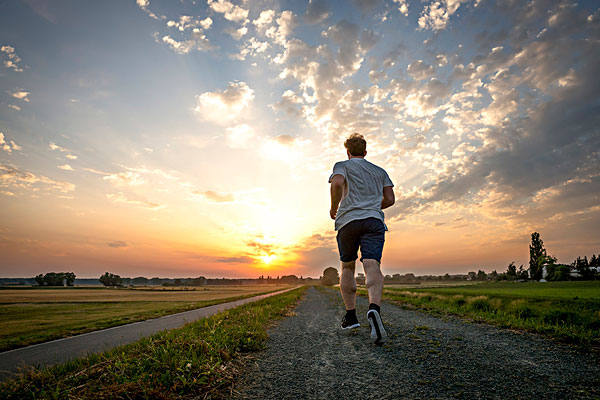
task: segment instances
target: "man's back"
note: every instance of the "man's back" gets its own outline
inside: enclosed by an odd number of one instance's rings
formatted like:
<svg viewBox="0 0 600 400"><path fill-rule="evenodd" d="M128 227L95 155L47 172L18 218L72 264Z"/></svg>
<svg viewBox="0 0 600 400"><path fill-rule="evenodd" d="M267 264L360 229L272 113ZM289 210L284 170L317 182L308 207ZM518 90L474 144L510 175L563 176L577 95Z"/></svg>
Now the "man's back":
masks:
<svg viewBox="0 0 600 400"><path fill-rule="evenodd" d="M336 163L334 166L330 181L334 175L342 175L345 179L344 196L340 204L338 212L335 221L335 229L338 230L351 221L373 217L384 221L384 215L381 209L381 204L384 186L394 186L385 170L368 161L363 158L352 158L348 160Z"/></svg>

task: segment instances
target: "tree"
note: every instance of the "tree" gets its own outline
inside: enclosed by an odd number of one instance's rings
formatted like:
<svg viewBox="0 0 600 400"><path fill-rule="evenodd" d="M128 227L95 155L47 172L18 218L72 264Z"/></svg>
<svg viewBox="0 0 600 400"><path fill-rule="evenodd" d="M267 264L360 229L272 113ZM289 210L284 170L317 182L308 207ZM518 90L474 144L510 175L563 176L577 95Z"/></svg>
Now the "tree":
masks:
<svg viewBox="0 0 600 400"><path fill-rule="evenodd" d="M113 274L111 273L105 272L99 279L100 282L106 286L121 286L122 282L122 278L118 275Z"/></svg>
<svg viewBox="0 0 600 400"><path fill-rule="evenodd" d="M495 280L499 279L498 278L498 274L496 270L493 270L489 275L490 279Z"/></svg>
<svg viewBox="0 0 600 400"><path fill-rule="evenodd" d="M528 270L524 269L523 265L520 265L518 272L516 274L516 278L520 280L528 280L529 276Z"/></svg>
<svg viewBox="0 0 600 400"><path fill-rule="evenodd" d="M487 274L482 270L478 270L477 276L477 280L480 281L486 281L487 279Z"/></svg>
<svg viewBox="0 0 600 400"><path fill-rule="evenodd" d="M581 257L577 257L577 258L573 264L574 268L580 275L584 280L591 279L593 276L593 274L586 256L582 259Z"/></svg>
<svg viewBox="0 0 600 400"><path fill-rule="evenodd" d="M68 272L63 274L64 276L65 282L67 286L74 286L74 283L76 275L72 272Z"/></svg>
<svg viewBox="0 0 600 400"><path fill-rule="evenodd" d="M468 279L472 281L476 280L476 278L477 276L475 272L471 271L472 272L468 272Z"/></svg>
<svg viewBox="0 0 600 400"><path fill-rule="evenodd" d="M542 279L543 267L541 269L539 265L539 260L541 256L546 256L546 251L543 245L543 242L538 232L531 233L531 243L529 247L530 253L529 270L532 280L538 280Z"/></svg>
<svg viewBox="0 0 600 400"><path fill-rule="evenodd" d="M508 280L515 280L517 277L517 272L516 267L514 261L508 265L506 273L506 276Z"/></svg>
<svg viewBox="0 0 600 400"><path fill-rule="evenodd" d="M323 275L321 280L322 284L328 286L332 286L338 283L339 281L338 269L332 267L328 267L323 271Z"/></svg>
<svg viewBox="0 0 600 400"><path fill-rule="evenodd" d="M600 266L600 260L595 256L597 255L593 254L590 260L589 265L591 267L596 267Z"/></svg>
<svg viewBox="0 0 600 400"><path fill-rule="evenodd" d="M560 265L552 264L547 267L547 272L546 281L564 281L569 280L570 276L570 267L567 265Z"/></svg>
<svg viewBox="0 0 600 400"><path fill-rule="evenodd" d="M43 276L44 275L40 274L34 277L35 280L39 286L43 286L44 285L44 281Z"/></svg>

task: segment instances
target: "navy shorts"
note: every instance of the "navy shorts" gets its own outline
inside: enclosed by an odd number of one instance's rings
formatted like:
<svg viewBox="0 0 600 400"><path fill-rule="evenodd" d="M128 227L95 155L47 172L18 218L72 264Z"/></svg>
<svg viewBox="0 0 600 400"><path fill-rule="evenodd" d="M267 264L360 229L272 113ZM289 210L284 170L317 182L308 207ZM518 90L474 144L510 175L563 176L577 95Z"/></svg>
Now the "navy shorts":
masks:
<svg viewBox="0 0 600 400"><path fill-rule="evenodd" d="M359 257L357 253L360 247L361 256L360 261L364 259L374 259L381 263L382 254L385 238L385 224L379 219L370 217L366 219L354 220L343 226L337 233L337 242L341 262L348 262L356 260Z"/></svg>

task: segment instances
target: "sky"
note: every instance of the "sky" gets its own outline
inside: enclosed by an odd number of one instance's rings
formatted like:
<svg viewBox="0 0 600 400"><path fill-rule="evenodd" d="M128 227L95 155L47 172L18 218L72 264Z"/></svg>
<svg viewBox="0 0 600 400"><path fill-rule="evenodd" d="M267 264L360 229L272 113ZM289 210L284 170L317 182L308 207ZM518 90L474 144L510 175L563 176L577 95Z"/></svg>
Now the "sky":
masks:
<svg viewBox="0 0 600 400"><path fill-rule="evenodd" d="M382 272L426 274L464 273L479 269L504 271L511 261L528 266L530 233L539 231L549 253L565 264L600 251L600 10L596 1L384 0L313 1L185 0L75 1L25 0L0 3L0 277L27 277L50 271L72 271L79 277L96 277L107 271L124 276L196 277L319 276L325 267L339 265L333 222L329 217L329 178L334 162L346 159L343 140L354 131L367 137L367 160L385 168L395 185L396 204L385 211L388 230L382 263Z"/></svg>

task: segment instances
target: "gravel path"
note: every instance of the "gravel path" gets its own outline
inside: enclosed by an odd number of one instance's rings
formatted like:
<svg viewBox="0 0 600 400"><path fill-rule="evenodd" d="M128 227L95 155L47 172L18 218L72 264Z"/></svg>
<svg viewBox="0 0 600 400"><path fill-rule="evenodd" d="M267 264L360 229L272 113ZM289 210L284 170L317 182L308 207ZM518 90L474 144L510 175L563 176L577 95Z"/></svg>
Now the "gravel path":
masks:
<svg viewBox="0 0 600 400"><path fill-rule="evenodd" d="M511 398L516 399L600 399L600 360L598 356L579 353L565 345L560 345L538 336L502 330L486 324L470 324L454 318L440 319L421 312L405 310L385 302L382 306L382 316L391 339L381 347L370 343L370 331L365 315L368 306L366 298L358 298L357 313L362 327L350 332L341 330L339 326L344 310L339 294L310 288L305 299L296 309L296 315L283 320L271 329L267 349L250 362L235 390L238 399L442 399L450 398L491 399Z"/></svg>

